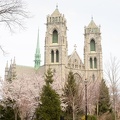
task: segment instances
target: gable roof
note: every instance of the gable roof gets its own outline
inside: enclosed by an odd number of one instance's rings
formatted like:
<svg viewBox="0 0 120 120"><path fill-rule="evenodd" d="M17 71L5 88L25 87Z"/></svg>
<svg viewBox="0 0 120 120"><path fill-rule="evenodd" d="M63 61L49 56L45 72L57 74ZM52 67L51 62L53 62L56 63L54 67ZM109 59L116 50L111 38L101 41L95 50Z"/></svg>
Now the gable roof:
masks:
<svg viewBox="0 0 120 120"><path fill-rule="evenodd" d="M91 21L87 27L88 28L98 28L98 27L92 19Z"/></svg>
<svg viewBox="0 0 120 120"><path fill-rule="evenodd" d="M68 62L73 58L77 58L81 64L82 62L82 61L79 56L76 50L74 50L72 54L68 56Z"/></svg>

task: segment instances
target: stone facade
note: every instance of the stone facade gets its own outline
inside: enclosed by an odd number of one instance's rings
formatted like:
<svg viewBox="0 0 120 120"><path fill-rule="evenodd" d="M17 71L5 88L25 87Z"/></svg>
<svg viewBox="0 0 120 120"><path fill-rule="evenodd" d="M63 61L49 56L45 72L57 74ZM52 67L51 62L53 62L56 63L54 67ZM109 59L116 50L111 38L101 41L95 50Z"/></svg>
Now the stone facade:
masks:
<svg viewBox="0 0 120 120"><path fill-rule="evenodd" d="M65 16L61 14L57 8L56 9L51 15L48 15L47 20L46 27L45 46L45 70L49 69L47 68L49 67L53 69L53 71L58 72L61 77L61 79L65 79L65 78L70 70L72 70L75 75L76 78L80 80L89 79L97 80L101 80L103 76L102 63L102 57L101 38L100 27L99 27L95 24L93 20L91 20L90 24L86 27L84 29L84 63L82 63L82 61L79 56L76 50L76 48L70 56L68 56L68 43L66 34L67 30L66 21ZM54 40L55 35L57 40ZM56 60L59 59L59 61Z"/></svg>
<svg viewBox="0 0 120 120"><path fill-rule="evenodd" d="M102 57L101 37L100 27L99 27L94 23L93 18L90 22L89 25L84 28L84 63L83 63L78 54L75 48L72 54L68 56L68 44L69 44L67 40L67 29L66 20L64 16L64 15L59 12L58 8L56 8L54 12L50 15L47 16L46 29L45 42L45 46L44 55L45 57L43 66L40 66L40 55L38 55L40 53L39 49L39 45L37 45L35 57L35 64L37 64L37 67L33 68L29 68L34 70L31 71L37 70L38 71L43 71L41 72L37 72L43 74L47 71L48 68L52 68L53 72L57 74L61 80L63 79L64 81L67 76L69 71L72 70L74 74L77 81L81 81L86 79L91 80L101 80L103 77ZM17 70L18 66L17 68L18 65L15 64L15 59L13 64L12 62L9 69L7 64L5 71L5 79L7 79L13 74L12 71L15 72L16 76L22 73ZM21 72L25 72L23 68L25 68L25 66L23 67L19 67L19 69L22 68ZM37 44L39 44L39 40L37 40ZM27 66L27 70L29 69Z"/></svg>

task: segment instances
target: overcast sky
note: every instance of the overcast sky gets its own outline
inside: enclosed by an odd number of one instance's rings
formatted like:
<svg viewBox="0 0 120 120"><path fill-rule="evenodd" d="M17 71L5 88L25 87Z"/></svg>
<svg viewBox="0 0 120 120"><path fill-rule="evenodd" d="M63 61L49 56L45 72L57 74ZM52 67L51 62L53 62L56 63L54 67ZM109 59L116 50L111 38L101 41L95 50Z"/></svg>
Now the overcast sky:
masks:
<svg viewBox="0 0 120 120"><path fill-rule="evenodd" d="M56 5L58 4L58 8L60 12L60 13L64 14L66 19L67 19L67 24L68 32L67 30L68 50L68 54L71 54L73 52L75 43L77 46L77 51L79 55L83 62L84 34L84 26L86 26L91 22L91 16L96 24L96 25L101 26L102 45L103 57L103 65L105 64L110 57L110 53L111 54L119 59L120 59L120 5L120 0L23 0L27 5L27 9L32 17L26 20L24 26L27 28L23 30L21 29L15 29L15 33L10 33L8 29L4 27L0 28L0 43L3 48L8 54L4 57L1 51L0 54L0 76L2 76L3 78L4 73L4 69L8 60L9 65L11 60L11 59L16 58L16 64L21 65L30 66L34 66L34 57L37 40L37 36L38 28L39 26L39 32L40 46L42 65L44 64L44 44L46 28L46 18L48 14L52 14L55 9L56 9Z"/></svg>

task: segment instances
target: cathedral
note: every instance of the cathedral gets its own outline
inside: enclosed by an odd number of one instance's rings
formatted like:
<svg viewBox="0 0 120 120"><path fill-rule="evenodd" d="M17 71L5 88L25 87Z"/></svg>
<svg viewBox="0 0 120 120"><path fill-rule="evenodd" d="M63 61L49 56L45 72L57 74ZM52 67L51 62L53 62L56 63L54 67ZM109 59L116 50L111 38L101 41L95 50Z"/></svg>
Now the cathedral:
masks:
<svg viewBox="0 0 120 120"><path fill-rule="evenodd" d="M65 80L70 70L74 73L75 79L79 82L80 82L86 79L89 80L101 80L103 77L102 57L101 35L100 28L100 27L96 25L92 18L91 22L85 27L84 28L84 58L83 63L75 48L71 55L68 55L68 46L69 42L67 40L67 25L65 16L59 12L58 8L56 6L56 8L52 14L47 16L46 25L46 29L45 40L41 42L45 42L44 51L44 65L42 66L40 65L41 61L40 49L39 44L39 30L38 32L38 36L36 50L34 63L34 67L22 66L16 64L15 59L11 62L10 66L9 67L7 62L6 66L5 71L5 79L13 79L13 78L18 76L23 73L30 74L33 72L37 71L38 76L40 74L44 75L45 72L46 74L47 69L50 68L53 70L53 73L57 74L61 80Z"/></svg>

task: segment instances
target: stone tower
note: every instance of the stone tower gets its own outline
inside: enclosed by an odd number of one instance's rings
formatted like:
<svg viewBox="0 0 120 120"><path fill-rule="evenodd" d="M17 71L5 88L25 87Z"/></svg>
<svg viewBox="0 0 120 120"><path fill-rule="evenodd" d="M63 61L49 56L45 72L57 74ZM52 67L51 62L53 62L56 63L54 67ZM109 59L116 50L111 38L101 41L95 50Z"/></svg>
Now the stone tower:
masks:
<svg viewBox="0 0 120 120"><path fill-rule="evenodd" d="M93 80L101 80L103 78L103 74L101 73L103 73L102 60L102 53L101 40L101 36L100 27L99 27L94 23L93 18L90 23L86 28L85 26L84 33L84 61L86 76L86 77L89 81L90 79Z"/></svg>
<svg viewBox="0 0 120 120"><path fill-rule="evenodd" d="M64 79L65 77L65 68L67 64L67 60L68 52L67 54L68 48L67 43L67 39L66 30L67 32L66 20L63 15L59 12L58 7L56 7L55 11L50 15L47 16L46 30L45 45L45 72L46 72L48 68L52 68L53 72L58 74L59 79Z"/></svg>

